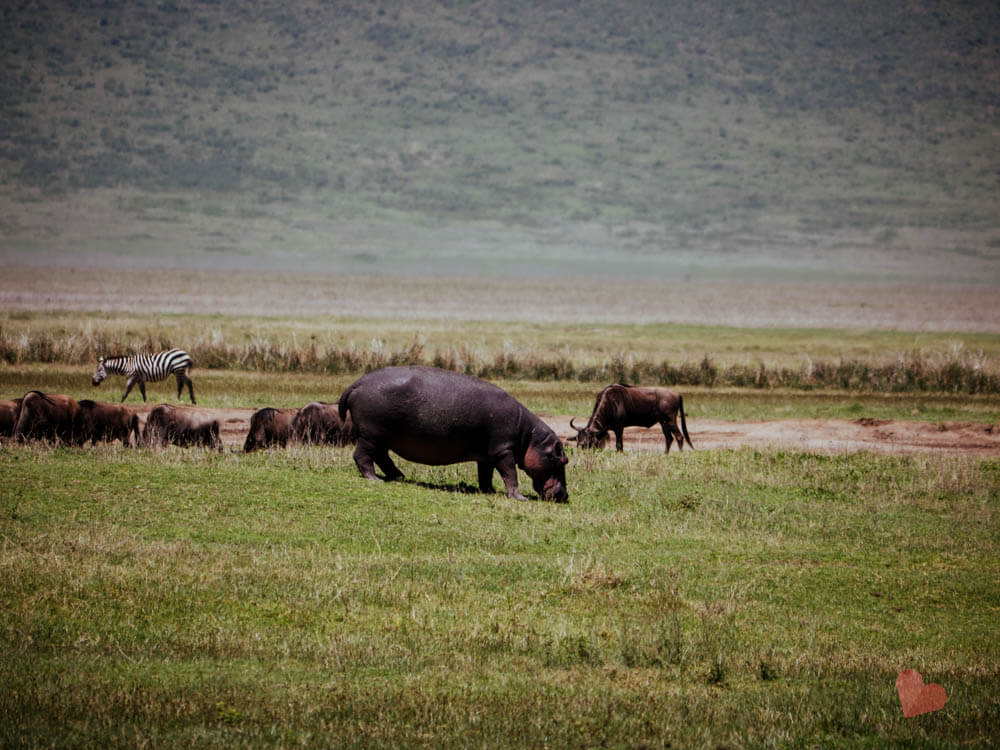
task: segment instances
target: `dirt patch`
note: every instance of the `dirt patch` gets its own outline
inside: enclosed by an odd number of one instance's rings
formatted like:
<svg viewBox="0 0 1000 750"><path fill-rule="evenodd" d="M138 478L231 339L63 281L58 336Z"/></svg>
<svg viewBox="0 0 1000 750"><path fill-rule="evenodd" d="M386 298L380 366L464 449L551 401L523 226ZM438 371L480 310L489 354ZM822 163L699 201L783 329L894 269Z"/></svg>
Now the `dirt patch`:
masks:
<svg viewBox="0 0 1000 750"><path fill-rule="evenodd" d="M868 451L883 453L905 453L928 452L978 456L1000 456L1000 426L971 423L936 423L865 419L839 420L828 419L760 421L690 420L688 426L695 449L712 450L747 447L760 448L775 446L826 454ZM196 409L203 417L219 420L221 437L227 448L242 449L254 409L215 409L195 406L186 408ZM664 437L659 427L649 428L626 428L623 441L627 450L664 451ZM569 417L539 415L565 441L576 432L569 426ZM136 407L143 420L154 405ZM614 450L613 436L605 450Z"/></svg>

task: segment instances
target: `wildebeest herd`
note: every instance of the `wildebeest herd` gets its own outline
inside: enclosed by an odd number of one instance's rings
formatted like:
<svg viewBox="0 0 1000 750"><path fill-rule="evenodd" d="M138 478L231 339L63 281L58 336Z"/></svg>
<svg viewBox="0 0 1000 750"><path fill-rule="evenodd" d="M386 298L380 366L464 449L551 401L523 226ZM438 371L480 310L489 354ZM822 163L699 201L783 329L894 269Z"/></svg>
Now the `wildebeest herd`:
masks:
<svg viewBox="0 0 1000 750"><path fill-rule="evenodd" d="M353 457L363 478L376 479L376 465L390 481L404 476L389 456L390 450L408 461L431 465L476 462L480 491L491 492L493 470L499 473L509 498L525 499L518 489L517 468L526 472L540 498L560 502L568 501L565 471L568 461L562 442L548 425L504 390L479 378L430 366L387 367L364 375L347 387L336 402L313 401L298 409L265 407L253 413L243 448L245 452L297 443L308 444L357 445ZM86 400L78 401L67 395L30 391L18 400L0 401L0 434L19 440L44 439L73 445L118 441L127 446L198 446L221 451L220 424L192 408L162 404L152 409L142 426L139 415L127 406ZM645 388L614 383L600 391L587 424L571 437L581 448L600 448L614 431L617 451L623 450L622 429L627 426L662 426L668 453L673 440L691 446L681 395L664 388ZM177 374L179 399L185 383L194 403L190 357L179 349L153 355L102 359L92 382L97 386L109 371L124 373L129 381L122 402L137 382L145 401L143 382Z"/></svg>

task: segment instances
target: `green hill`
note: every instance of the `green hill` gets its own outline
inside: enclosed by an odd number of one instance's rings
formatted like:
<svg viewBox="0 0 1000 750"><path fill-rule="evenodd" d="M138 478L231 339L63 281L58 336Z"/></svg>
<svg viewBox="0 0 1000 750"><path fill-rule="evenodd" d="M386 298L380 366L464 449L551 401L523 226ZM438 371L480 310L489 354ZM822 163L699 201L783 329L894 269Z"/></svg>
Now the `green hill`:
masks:
<svg viewBox="0 0 1000 750"><path fill-rule="evenodd" d="M2 10L0 101L1 250L8 261L179 263L207 266L500 274L557 273L776 275L1000 282L1000 6L993 0L965 2L782 2L565 0L561 2L270 2L66 0L9 5Z"/></svg>

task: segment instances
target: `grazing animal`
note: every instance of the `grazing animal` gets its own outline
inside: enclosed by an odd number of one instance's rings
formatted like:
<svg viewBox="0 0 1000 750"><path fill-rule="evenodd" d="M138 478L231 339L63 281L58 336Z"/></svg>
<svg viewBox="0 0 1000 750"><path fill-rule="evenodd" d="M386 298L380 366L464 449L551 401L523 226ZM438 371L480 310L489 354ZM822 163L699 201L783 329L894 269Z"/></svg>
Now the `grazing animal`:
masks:
<svg viewBox="0 0 1000 750"><path fill-rule="evenodd" d="M17 412L13 434L14 438L21 442L30 439L49 439L69 444L80 443L75 434L77 415L80 407L76 400L65 394L46 394L39 391L31 391L22 398Z"/></svg>
<svg viewBox="0 0 1000 750"><path fill-rule="evenodd" d="M387 481L404 476L389 457L390 449L406 460L424 464L437 465L476 461L480 491L493 492L492 475L496 469L503 480L508 498L525 499L518 489L518 466L531 477L535 491L544 499L565 502L568 498L565 475L567 460L561 441L544 422L502 389L478 378L432 367L388 367L365 375L346 388L339 400L339 414L343 420L350 411L359 440L353 457L363 477L377 479L373 466L381 467Z"/></svg>
<svg viewBox="0 0 1000 750"><path fill-rule="evenodd" d="M150 446L164 446L172 444L184 447L193 446L202 446L223 452L218 420L212 420L202 417L197 411L184 407L177 407L166 404L161 404L153 409L147 418L143 434L143 444Z"/></svg>
<svg viewBox="0 0 1000 750"><path fill-rule="evenodd" d="M79 411L76 418L75 437L80 443L104 441L109 442L120 440L124 446L129 446L132 434L136 435L136 445L140 440L140 424L138 415L132 410L121 405L96 402L88 399L79 401Z"/></svg>
<svg viewBox="0 0 1000 750"><path fill-rule="evenodd" d="M126 376L126 387L121 399L123 403L137 383L144 402L146 400L145 382L158 382L165 379L171 374L175 375L177 384L177 399L181 398L183 386L187 385L192 404L196 403L191 379L188 374L193 365L191 357L183 350L176 348L154 354L139 354L132 356L101 357L92 379L92 385L97 386L111 373L120 374Z"/></svg>
<svg viewBox="0 0 1000 750"><path fill-rule="evenodd" d="M292 424L299 410L293 409L277 409L270 407L265 407L255 412L251 417L249 430L244 446L244 452L249 452L274 446L284 447L292 436Z"/></svg>
<svg viewBox="0 0 1000 750"><path fill-rule="evenodd" d="M607 440L609 431L615 433L617 451L623 451L623 429L628 426L649 427L659 422L665 437L665 452L669 453L673 438L677 440L679 450L683 449L684 440L693 449L687 430L682 395L668 389L657 387L639 387L622 384L614 384L606 387L598 394L592 414L585 427L577 428L571 418L570 425L578 434L569 440L576 440L581 448L601 448ZM681 430L677 424L676 417L679 412L681 423Z"/></svg>
<svg viewBox="0 0 1000 750"><path fill-rule="evenodd" d="M314 401L302 407L294 418L292 430L295 439L308 444L330 444L342 446L358 442L350 412L341 420L337 403Z"/></svg>
<svg viewBox="0 0 1000 750"><path fill-rule="evenodd" d="M12 437L17 417L17 412L21 399L14 400L0 400L0 437Z"/></svg>

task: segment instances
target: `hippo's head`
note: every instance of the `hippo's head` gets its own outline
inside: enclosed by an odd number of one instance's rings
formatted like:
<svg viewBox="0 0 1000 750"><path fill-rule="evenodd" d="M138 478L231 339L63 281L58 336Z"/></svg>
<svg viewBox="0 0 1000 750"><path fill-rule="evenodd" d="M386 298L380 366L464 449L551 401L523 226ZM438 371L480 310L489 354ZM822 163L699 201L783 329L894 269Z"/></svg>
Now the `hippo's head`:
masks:
<svg viewBox="0 0 1000 750"><path fill-rule="evenodd" d="M525 453L523 468L532 480L534 489L542 499L558 502L568 502L568 492L566 486L565 467L568 461L561 442L551 430L536 430L532 433L532 439Z"/></svg>

